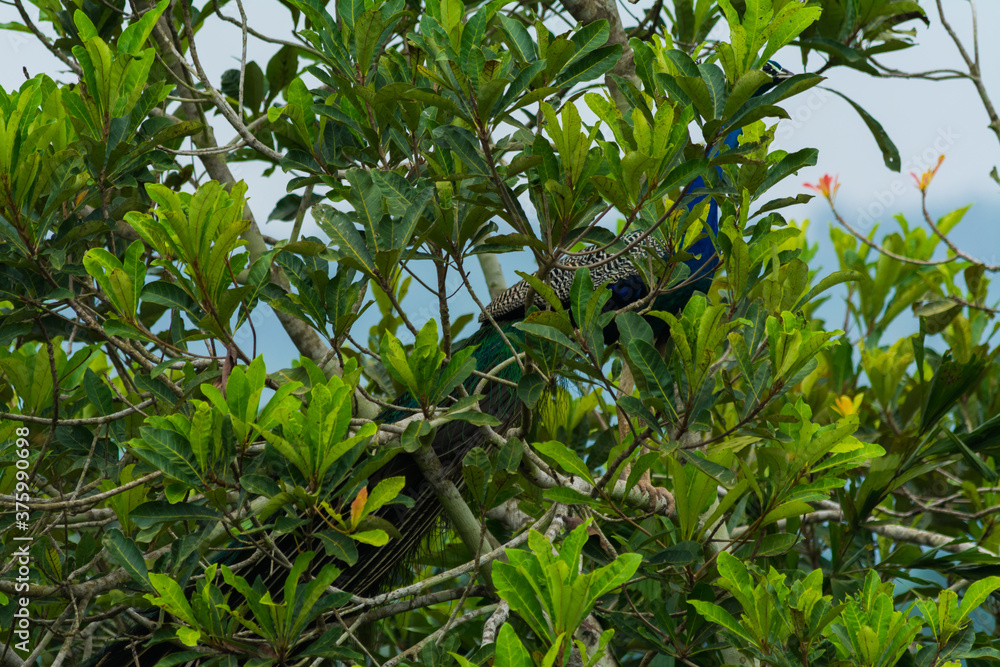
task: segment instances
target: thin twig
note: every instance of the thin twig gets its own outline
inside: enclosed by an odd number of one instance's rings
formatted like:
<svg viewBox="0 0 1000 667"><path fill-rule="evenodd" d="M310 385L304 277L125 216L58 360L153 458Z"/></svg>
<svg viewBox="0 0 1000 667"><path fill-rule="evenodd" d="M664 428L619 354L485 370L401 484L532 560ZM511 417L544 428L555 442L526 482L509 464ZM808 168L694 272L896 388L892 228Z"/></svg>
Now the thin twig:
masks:
<svg viewBox="0 0 1000 667"><path fill-rule="evenodd" d="M20 15L26 26L39 40L49 51L65 64L77 75L81 77L83 76L82 68L73 60L68 57L51 42L31 20L23 5L22 0L14 0L14 3L18 10Z"/></svg>

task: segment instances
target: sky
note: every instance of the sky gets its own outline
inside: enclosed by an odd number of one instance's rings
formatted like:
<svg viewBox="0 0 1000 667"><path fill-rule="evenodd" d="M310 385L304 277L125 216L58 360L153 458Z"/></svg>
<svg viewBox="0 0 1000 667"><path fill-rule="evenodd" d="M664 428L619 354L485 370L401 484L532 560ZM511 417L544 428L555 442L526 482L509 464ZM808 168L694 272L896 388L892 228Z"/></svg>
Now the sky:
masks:
<svg viewBox="0 0 1000 667"><path fill-rule="evenodd" d="M940 154L947 156L930 189L929 208L935 218L967 204L974 204L952 239L974 256L994 265L1000 263L1000 186L989 178L989 171L1000 162L1000 143L987 126L988 117L972 83L966 80L936 82L914 79L879 79L842 67L827 70L824 85L852 98L880 122L898 147L903 165L899 174L886 168L874 140L858 114L843 99L816 88L782 103L791 119L779 121L774 147L792 152L805 147L819 148L818 164L786 179L769 193L772 197L792 196L806 191L802 183L815 182L824 174L839 175L838 209L847 221L866 232L876 223L883 232L898 228L892 216L900 212L914 224L921 219L919 194L908 172L920 173L934 164ZM932 22L930 28L915 20L904 27L916 29L916 47L882 57L883 64L912 72L943 68L965 69L959 54L940 23L934 3L923 0ZM0 30L0 86L9 91L24 82L23 67L32 75L43 71L58 80L72 80L61 63L30 35ZM217 83L225 70L238 67L241 44L240 29L212 17L199 34L199 53L211 79ZM981 59L985 84L996 105L1000 105L1000 42L989 28L1000 25L1000 1L988 0L978 3ZM235 177L248 181L251 206L258 221L265 220L293 176L279 172L267 179L256 164L232 164ZM807 204L783 210L786 217L811 221L807 237L820 247L811 268L836 269L836 258L829 241L830 210L819 196ZM254 319L269 369L287 365L296 353L273 316L262 312ZM244 4L251 24L273 36L286 37L292 27L288 12L274 1L256 0ZM944 9L951 24L971 49L971 23L966 0L944 0ZM816 56L803 66L799 50L788 46L774 58L792 72L815 71L823 62ZM277 47L250 37L247 57L264 67ZM515 280L514 270L533 270L527 255L501 255L508 284ZM416 285L406 306L415 308L417 321L435 314ZM263 233L286 238L290 222L263 223ZM452 308L453 315L474 310L471 298L461 294ZM15 8L0 4L0 24L20 20ZM228 141L235 133L221 121L215 126L219 141ZM824 307L835 323L843 303L829 303ZM324 236L308 217L302 233ZM475 286L484 303L488 298L482 279ZM375 313L368 311L362 325L375 324ZM729 30L723 23L715 29L723 39ZM906 321L894 334L909 334ZM641 12L646 0L627 9Z"/></svg>

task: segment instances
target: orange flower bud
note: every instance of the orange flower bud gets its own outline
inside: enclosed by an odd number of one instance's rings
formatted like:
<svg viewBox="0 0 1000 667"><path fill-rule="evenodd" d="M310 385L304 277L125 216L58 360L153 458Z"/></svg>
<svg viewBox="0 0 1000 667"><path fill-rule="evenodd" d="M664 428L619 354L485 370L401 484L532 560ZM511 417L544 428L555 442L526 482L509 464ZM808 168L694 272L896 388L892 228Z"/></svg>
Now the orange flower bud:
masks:
<svg viewBox="0 0 1000 667"><path fill-rule="evenodd" d="M803 185L808 188L820 193L832 204L837 192L840 187L837 176L832 176L826 174L822 176L817 184L804 183Z"/></svg>
<svg viewBox="0 0 1000 667"><path fill-rule="evenodd" d="M943 154L938 157L937 165L932 169L926 170L919 178L914 172L910 172L921 192L925 192L942 163L945 157Z"/></svg>

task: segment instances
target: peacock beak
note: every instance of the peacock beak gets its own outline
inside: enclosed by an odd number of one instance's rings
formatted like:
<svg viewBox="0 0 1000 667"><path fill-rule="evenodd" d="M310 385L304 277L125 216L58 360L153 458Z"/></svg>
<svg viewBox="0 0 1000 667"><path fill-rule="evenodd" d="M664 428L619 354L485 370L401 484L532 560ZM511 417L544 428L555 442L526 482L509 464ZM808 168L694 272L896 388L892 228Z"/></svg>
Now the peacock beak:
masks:
<svg viewBox="0 0 1000 667"><path fill-rule="evenodd" d="M784 68L779 66L777 73L775 73L773 77L776 82L791 78L794 74L794 73Z"/></svg>

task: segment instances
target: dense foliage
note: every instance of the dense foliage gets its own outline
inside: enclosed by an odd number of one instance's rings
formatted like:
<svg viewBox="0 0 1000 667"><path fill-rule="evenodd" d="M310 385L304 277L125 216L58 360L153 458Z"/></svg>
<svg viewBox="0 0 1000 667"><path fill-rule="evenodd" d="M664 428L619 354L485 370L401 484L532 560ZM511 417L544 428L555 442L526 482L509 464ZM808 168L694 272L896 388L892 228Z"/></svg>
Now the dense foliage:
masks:
<svg viewBox="0 0 1000 667"><path fill-rule="evenodd" d="M631 26L610 0L565 0L560 4L469 0L280 0L269 5L294 16L295 35L268 35L267 26L247 25L241 2L32 0L33 15L17 0L20 19L3 27L35 33L68 68L61 82L40 74L0 96L0 431L2 664L80 664L137 622L160 626L154 639L182 645L169 664L236 665L396 664L517 666L726 664L969 665L998 660L997 619L1000 398L988 267L947 239L965 209L933 217L933 171L918 178L926 220L883 222L884 238L862 236L843 221L830 232L842 266L821 273L789 207L810 197L773 198L772 187L818 159L816 149L771 150L783 103L823 81L819 72L802 72L759 96L764 64L778 52L884 77L878 55L909 48L927 16L917 2L898 0L658 0ZM427 449L434 429L458 419L485 429L495 447L468 452L463 470L464 501L389 591L372 600L329 588L358 558L358 544L393 546L392 504L406 509L399 478L366 483L397 452ZM475 371L467 349L454 347L479 313L453 313L455 286L471 293L481 273L493 297L505 287L497 256L526 248L540 269L529 284L547 303L513 328L523 349L522 424L504 433L461 387ZM619 250L621 233L646 231L675 255L638 267L655 293L640 308L615 314L621 339L605 343L607 290L579 270L567 308L544 280L568 255L593 245ZM652 297L688 281L684 248L703 234L708 200L691 210L679 205L700 175L721 207L720 270L708 295L696 294L680 313L645 312ZM209 81L196 49L207 20L227 20L274 45L274 56ZM286 238L264 237L230 164L260 163L289 188L270 216L293 222ZM272 592L214 554L236 536L253 541L284 582ZM291 368L267 368L260 352L274 335L289 335L302 356ZM888 169L900 169L899 154L878 122L851 100L871 130ZM372 419L405 390L418 406L402 425ZM846 294L846 324L824 322L816 307L833 294ZM254 313L275 311L285 332L256 331ZM211 130L225 122L239 138L219 147ZM836 182L826 178L814 188L835 207ZM991 111L976 61L967 56L972 80ZM297 552L276 551L274 539L293 534ZM381 317L367 332L358 320L369 307ZM893 341L886 332L899 322L915 334ZM739 147L727 150L721 139L742 127ZM323 234L301 236L309 213ZM671 334L658 346L654 326Z"/></svg>

